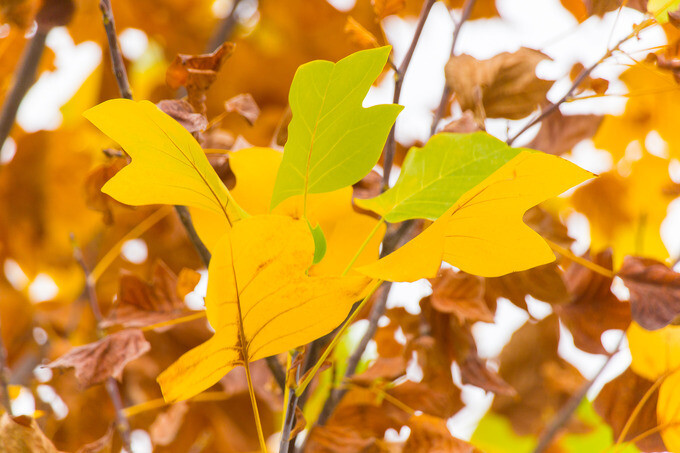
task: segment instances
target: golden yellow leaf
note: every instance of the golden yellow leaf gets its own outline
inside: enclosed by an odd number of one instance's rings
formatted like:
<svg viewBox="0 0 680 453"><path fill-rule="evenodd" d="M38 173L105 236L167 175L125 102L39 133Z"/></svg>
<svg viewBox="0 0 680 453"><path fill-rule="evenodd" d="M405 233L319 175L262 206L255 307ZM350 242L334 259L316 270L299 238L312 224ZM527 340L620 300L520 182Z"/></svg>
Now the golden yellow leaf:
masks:
<svg viewBox="0 0 680 453"><path fill-rule="evenodd" d="M340 275L378 222L375 218L356 212L352 206L352 187L347 187L327 193L308 195L307 217L313 225L320 225L326 238L327 247L324 259L309 270L309 275ZM244 210L253 215L268 214L275 180L282 158L282 153L270 148L253 147L230 153L229 164L236 178L236 185L231 191L231 195ZM191 214L200 237L211 251L215 248L217 242L223 235L228 226L224 217L199 209L192 209ZM385 226L380 224L379 229L366 246L354 264L355 267L374 261L378 258L379 246L385 231ZM274 209L272 213L298 218L302 217L302 196L297 196L284 201Z"/></svg>
<svg viewBox="0 0 680 453"><path fill-rule="evenodd" d="M280 353L309 342L328 333L342 322L369 282L366 277L311 277L306 274L314 254L314 243L306 221L278 215L263 215L242 220L228 230L217 246L210 264L206 308L209 321L216 333L210 340L185 354L158 377L166 401L175 401L188 398L210 387L235 366Z"/></svg>
<svg viewBox="0 0 680 453"><path fill-rule="evenodd" d="M112 139L120 144L133 160L103 186L102 191L123 203L131 205L164 204L186 205L205 209L229 218L232 223L245 215L231 199L229 192L212 168L200 146L186 129L151 103L147 101L136 102L124 99L114 99L95 106L84 113L85 117Z"/></svg>
<svg viewBox="0 0 680 453"><path fill-rule="evenodd" d="M680 451L680 372L674 372L664 380L659 389L656 411L657 419L659 426L668 426L668 428L664 429L660 433L667 450L671 452Z"/></svg>
<svg viewBox="0 0 680 453"><path fill-rule="evenodd" d="M612 247L614 255L614 269L619 268L625 255L635 255L662 260L668 259L668 252L660 237L660 227L666 215L668 205L677 195L677 186L669 177L669 161L646 153L641 159L628 165L629 174L624 177L616 169L604 174L591 184L577 189L571 198L573 206L588 217L591 230L591 249L596 252ZM628 162L624 159L619 167Z"/></svg>
<svg viewBox="0 0 680 453"><path fill-rule="evenodd" d="M637 374L653 381L669 371L674 371L680 367L680 326L670 325L658 330L650 331L644 329L638 324L633 321L626 332L632 358L631 367Z"/></svg>
<svg viewBox="0 0 680 453"><path fill-rule="evenodd" d="M524 213L537 204L591 178L592 174L561 158L537 152L523 151L481 183L466 193L422 234L392 254L376 262L357 269L370 277L398 281L412 281L422 278L431 278L435 276L442 259L468 273L489 277L494 277L552 262L555 258L550 248L541 237L527 226L522 220Z"/></svg>

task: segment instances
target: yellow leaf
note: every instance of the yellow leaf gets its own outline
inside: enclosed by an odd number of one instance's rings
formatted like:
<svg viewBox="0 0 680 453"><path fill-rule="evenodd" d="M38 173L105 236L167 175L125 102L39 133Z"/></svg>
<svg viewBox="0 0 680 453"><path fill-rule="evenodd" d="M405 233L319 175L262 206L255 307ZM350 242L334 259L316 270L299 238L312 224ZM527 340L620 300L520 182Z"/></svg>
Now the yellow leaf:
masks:
<svg viewBox="0 0 680 453"><path fill-rule="evenodd" d="M320 225L326 237L327 247L326 253L322 261L309 270L309 275L340 275L378 222L375 218L356 212L352 205L352 187L346 187L329 193L308 195L307 217L313 225ZM284 154L270 148L253 147L230 153L229 164L236 178L236 186L230 191L239 206L252 215L268 214L276 176ZM199 209L192 209L191 214L198 233L205 244L212 251L228 227L224 217ZM381 225L354 264L355 268L378 259L379 247L385 232L385 226ZM302 196L288 198L274 209L273 213L298 218L302 217Z"/></svg>
<svg viewBox="0 0 680 453"><path fill-rule="evenodd" d="M357 269L370 277L396 281L412 281L422 278L431 278L435 276L442 259L466 272L487 277L494 277L552 262L555 258L550 248L541 237L527 226L521 218L528 209L547 199L558 195L577 184L591 178L592 174L561 158L537 152L523 151L478 185L465 194L423 233L392 254L376 262Z"/></svg>
<svg viewBox="0 0 680 453"><path fill-rule="evenodd" d="M669 177L669 161L646 153L641 159L631 164L625 159L621 161L619 167L628 164L630 174L624 178L618 170L613 170L604 174L591 184L577 189L571 197L572 203L576 209L587 216L591 227L591 249L596 252L612 247L614 255L614 268L618 269L625 255L635 255L664 260L668 258L668 252L661 239L660 232L661 225L665 218L668 205L677 195L677 186Z"/></svg>
<svg viewBox="0 0 680 453"><path fill-rule="evenodd" d="M231 223L245 215L231 199L228 191L209 163L202 149L190 133L174 120L148 101L136 102L124 99L113 99L100 104L85 112L84 116L113 140L119 143L133 160L104 185L102 191L123 203L131 205L164 204L186 205L205 209L229 218Z"/></svg>
<svg viewBox="0 0 680 453"><path fill-rule="evenodd" d="M680 367L680 326L670 325L658 330L650 331L644 329L633 321L626 332L632 358L631 367L637 374L653 381L669 371L674 371Z"/></svg>
<svg viewBox="0 0 680 453"><path fill-rule="evenodd" d="M235 366L280 353L309 342L330 332L342 322L369 282L366 277L309 277L306 272L312 262L314 251L313 239L305 221L277 215L263 215L245 219L237 223L225 234L216 247L210 264L206 308L209 321L216 333L210 340L187 353L158 377L166 401L175 401L188 398L210 387Z"/></svg>
<svg viewBox="0 0 680 453"><path fill-rule="evenodd" d="M666 378L660 386L657 403L657 420L659 426L669 426L661 431L661 436L668 451L673 452L680 451L680 372L675 372Z"/></svg>

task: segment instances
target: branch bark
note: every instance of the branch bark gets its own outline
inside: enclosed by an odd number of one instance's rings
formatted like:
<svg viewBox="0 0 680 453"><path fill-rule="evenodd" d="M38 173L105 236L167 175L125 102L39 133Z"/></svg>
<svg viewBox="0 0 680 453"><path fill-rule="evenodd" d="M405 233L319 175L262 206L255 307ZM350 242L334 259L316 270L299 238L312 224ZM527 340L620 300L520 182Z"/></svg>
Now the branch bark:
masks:
<svg viewBox="0 0 680 453"><path fill-rule="evenodd" d="M23 53L19 66L12 85L6 96L0 115L0 149L1 149L10 133L15 121L18 109L23 99L30 88L34 84L39 63L44 50L47 36L49 28L39 26L35 34L31 39Z"/></svg>
<svg viewBox="0 0 680 453"><path fill-rule="evenodd" d="M120 434L124 447L128 452L132 452L131 445L131 431L129 423L125 414L122 400L116 379L111 376L105 381L105 387L114 407L116 415L116 427ZM104 333L100 326L103 317L98 302L94 281L91 277L89 269L84 261L82 253L73 236L71 236L74 257L82 269L85 275L87 297L88 297L91 309L97 324L97 335L100 339L104 337Z"/></svg>
<svg viewBox="0 0 680 453"><path fill-rule="evenodd" d="M120 47L118 41L115 27L115 23L111 7L111 0L100 0L99 5L102 15L103 22L108 42L110 55L113 69L120 93L122 98L132 99L132 95Z"/></svg>
<svg viewBox="0 0 680 453"><path fill-rule="evenodd" d="M221 21L210 40L206 49L206 53L210 53L216 50L222 44L229 39L238 21L238 15L236 14L236 10L242 0L234 0L229 14Z"/></svg>
<svg viewBox="0 0 680 453"><path fill-rule="evenodd" d="M466 0L460 20L456 24L454 28L453 38L450 53L450 57L454 57L456 44L463 24L467 21L476 2L476 0ZM439 122L443 116L450 96L451 96L451 91L447 83L445 82L440 101L434 116L430 131L430 136L434 135L436 131Z"/></svg>
<svg viewBox="0 0 680 453"><path fill-rule="evenodd" d="M393 97L393 104L399 103L403 83L409 66L428 16L436 0L426 0L422 7L414 35L408 50L402 62L395 73L395 85ZM383 166L383 187L389 187L389 179L396 149L395 130L395 125L393 125L388 136L385 148Z"/></svg>

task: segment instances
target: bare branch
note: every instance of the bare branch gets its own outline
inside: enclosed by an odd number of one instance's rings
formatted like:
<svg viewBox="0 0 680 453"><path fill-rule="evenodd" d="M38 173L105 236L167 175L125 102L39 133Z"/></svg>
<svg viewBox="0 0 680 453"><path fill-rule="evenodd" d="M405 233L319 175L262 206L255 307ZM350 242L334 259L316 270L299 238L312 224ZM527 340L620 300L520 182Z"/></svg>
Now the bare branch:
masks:
<svg viewBox="0 0 680 453"><path fill-rule="evenodd" d="M236 10L242 0L234 0L232 6L231 10L227 16L222 20L212 36L206 49L207 54L214 51L227 40L229 40L238 21L238 15L236 14Z"/></svg>
<svg viewBox="0 0 680 453"><path fill-rule="evenodd" d="M423 5L412 41L402 62L395 73L395 83L393 100L394 105L399 102L404 79L417 45L429 13L436 0L426 0ZM383 186L388 187L389 183L389 179L396 149L395 130L395 126L393 125L388 136L384 151L383 172Z"/></svg>
<svg viewBox="0 0 680 453"><path fill-rule="evenodd" d="M455 48L462 26L469 17L476 2L476 0L466 0L460 20L456 23L453 34L453 38L450 53L450 57L455 56ZM451 96L451 91L447 83L445 82L440 101L433 120L430 131L430 136L434 135L436 131L439 122L443 116L450 96Z"/></svg>
<svg viewBox="0 0 680 453"><path fill-rule="evenodd" d="M9 369L7 363L7 352L2 337L2 332L0 328L0 402L10 416L13 415L12 410L8 387L9 383Z"/></svg>
<svg viewBox="0 0 680 453"><path fill-rule="evenodd" d="M132 452L131 445L131 431L129 423L125 414L122 400L116 379L111 376L105 381L105 387L115 409L116 417L116 427L120 434L125 448L128 452ZM100 323L103 319L101 311L98 303L94 280L91 277L90 271L83 259L82 251L76 243L72 234L71 237L74 257L81 267L85 275L85 282L87 295L97 326L97 335L100 339L104 337L104 333L100 327Z"/></svg>
<svg viewBox="0 0 680 453"><path fill-rule="evenodd" d="M211 259L211 253L203 243L199 237L192 222L191 216L188 210L185 206L175 206L175 209L181 222L184 227L187 234L207 269Z"/></svg>
<svg viewBox="0 0 680 453"><path fill-rule="evenodd" d="M104 27L106 32L113 69L119 89L122 98L132 99L132 95L120 47L117 38L114 19L111 8L111 0L100 0L99 5L102 15Z"/></svg>

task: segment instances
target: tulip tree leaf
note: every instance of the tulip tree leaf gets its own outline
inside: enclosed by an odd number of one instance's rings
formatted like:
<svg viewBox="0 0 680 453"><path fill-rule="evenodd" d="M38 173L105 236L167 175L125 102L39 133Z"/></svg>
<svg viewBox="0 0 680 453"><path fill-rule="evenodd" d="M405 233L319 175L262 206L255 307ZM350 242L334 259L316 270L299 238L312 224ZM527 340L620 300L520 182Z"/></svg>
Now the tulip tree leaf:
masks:
<svg viewBox="0 0 680 453"><path fill-rule="evenodd" d="M384 69L391 47L385 47L357 52L335 63L319 60L308 63L298 68L291 86L289 100L292 112L292 120L288 128L288 140L284 148L284 157L277 177L271 202L272 209L291 196L302 195L306 199L307 194L330 192L355 183L368 173L378 161L388 134L402 107L397 105L378 105L363 109L362 103L371 85Z"/></svg>

